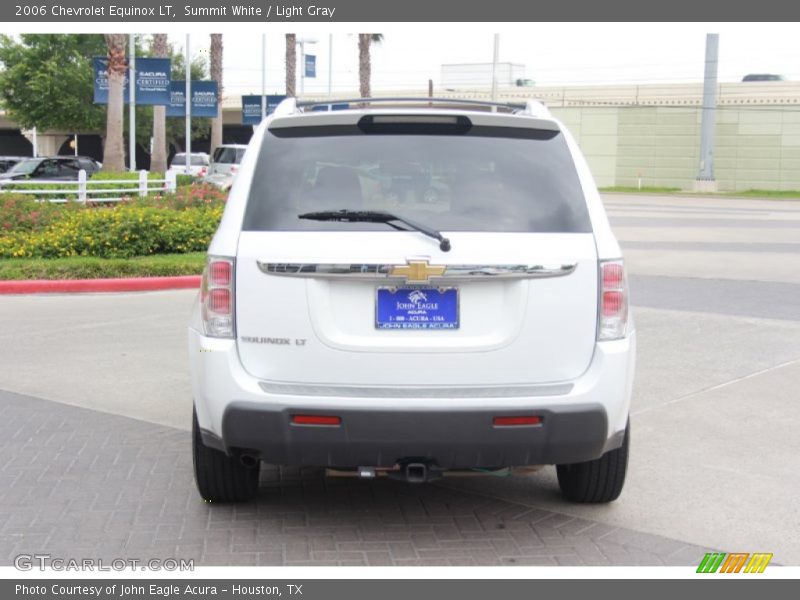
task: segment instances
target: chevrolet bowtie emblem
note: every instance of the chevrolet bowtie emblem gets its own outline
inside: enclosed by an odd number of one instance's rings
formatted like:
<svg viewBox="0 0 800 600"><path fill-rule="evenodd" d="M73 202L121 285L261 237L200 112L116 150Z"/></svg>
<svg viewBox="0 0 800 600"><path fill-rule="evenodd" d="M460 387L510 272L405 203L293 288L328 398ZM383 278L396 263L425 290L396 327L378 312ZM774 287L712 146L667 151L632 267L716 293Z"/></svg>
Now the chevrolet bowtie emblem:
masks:
<svg viewBox="0 0 800 600"><path fill-rule="evenodd" d="M446 270L446 266L442 265L429 265L427 261L421 260L409 260L407 265L401 265L393 266L390 272L390 276L395 277L405 277L407 282L412 283L425 283L429 281L430 277L442 276Z"/></svg>

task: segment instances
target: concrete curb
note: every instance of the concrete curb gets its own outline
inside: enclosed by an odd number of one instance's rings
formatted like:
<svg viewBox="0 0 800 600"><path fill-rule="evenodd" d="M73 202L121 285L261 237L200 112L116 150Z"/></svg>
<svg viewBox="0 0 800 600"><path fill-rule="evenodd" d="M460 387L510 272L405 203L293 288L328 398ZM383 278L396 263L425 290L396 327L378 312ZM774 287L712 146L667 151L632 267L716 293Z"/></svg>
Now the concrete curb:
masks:
<svg viewBox="0 0 800 600"><path fill-rule="evenodd" d="M98 293L144 291L183 289L199 288L201 279L199 275L189 276L153 277L129 278L95 279L61 280L34 280L0 281L0 294L30 294L53 293Z"/></svg>

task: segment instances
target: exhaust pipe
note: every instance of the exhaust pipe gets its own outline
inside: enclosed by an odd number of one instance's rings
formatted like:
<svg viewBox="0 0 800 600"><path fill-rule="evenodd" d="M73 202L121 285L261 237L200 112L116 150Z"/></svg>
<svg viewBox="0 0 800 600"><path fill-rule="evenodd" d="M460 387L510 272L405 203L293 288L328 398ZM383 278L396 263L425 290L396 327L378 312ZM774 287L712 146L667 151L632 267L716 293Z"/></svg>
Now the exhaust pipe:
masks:
<svg viewBox="0 0 800 600"><path fill-rule="evenodd" d="M405 466L405 478L408 483L425 483L428 479L428 466L424 463L407 463Z"/></svg>

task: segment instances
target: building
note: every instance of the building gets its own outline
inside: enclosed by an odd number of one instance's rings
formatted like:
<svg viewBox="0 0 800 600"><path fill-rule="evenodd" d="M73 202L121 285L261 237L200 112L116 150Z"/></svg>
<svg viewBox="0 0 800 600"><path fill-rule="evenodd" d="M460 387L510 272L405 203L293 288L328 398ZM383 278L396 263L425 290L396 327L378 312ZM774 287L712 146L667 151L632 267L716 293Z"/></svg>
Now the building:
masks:
<svg viewBox="0 0 800 600"><path fill-rule="evenodd" d="M498 101L518 102L534 96L546 103L574 134L586 155L599 186L648 186L692 189L699 165L702 83L683 84L534 87L503 86L498 91ZM800 82L769 81L726 83L719 84L716 135L715 174L719 190L773 189L777 190L800 189ZM253 127L241 125L241 96L227 96L222 103L225 142L248 142ZM31 154L30 143L11 122L0 116L0 154ZM70 132L45 132L38 136L41 154L69 152ZM489 89L434 90L434 96L448 98L489 99ZM86 132L78 137L80 153L101 157L98 132ZM427 90L381 91L378 96L427 96ZM193 141L194 150L208 151L208 140ZM136 164L147 165L149 158L143 151Z"/></svg>

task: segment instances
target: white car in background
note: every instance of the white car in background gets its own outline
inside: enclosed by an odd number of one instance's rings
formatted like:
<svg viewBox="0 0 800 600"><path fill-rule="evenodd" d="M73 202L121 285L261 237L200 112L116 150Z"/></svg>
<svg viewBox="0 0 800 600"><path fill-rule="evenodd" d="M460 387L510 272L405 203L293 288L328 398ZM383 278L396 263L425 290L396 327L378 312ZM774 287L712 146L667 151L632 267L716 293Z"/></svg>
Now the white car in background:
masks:
<svg viewBox="0 0 800 600"><path fill-rule="evenodd" d="M188 172L193 177L201 178L205 176L209 167L210 159L208 153L196 153L192 152ZM186 163L187 165L187 157L186 153L176 153L170 163L168 172L173 172L177 175L182 175L187 174Z"/></svg>
<svg viewBox="0 0 800 600"><path fill-rule="evenodd" d="M211 248L188 330L194 407L193 442L195 477L201 497L212 502L242 501L257 494L260 462L348 470L360 477L390 476L410 482L431 481L451 469L487 471L527 465L555 465L563 497L572 502L608 502L618 498L625 480L629 448L629 418L636 340L623 261L590 170L570 133L537 101L519 105L428 99L353 100L354 109L321 112L288 98L258 127L243 159Z"/></svg>
<svg viewBox="0 0 800 600"><path fill-rule="evenodd" d="M232 185L247 147L246 145L236 144L222 144L215 149L206 175L203 181L217 186L225 190L229 190Z"/></svg>

